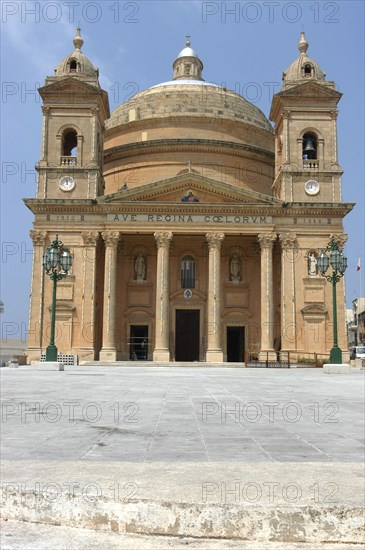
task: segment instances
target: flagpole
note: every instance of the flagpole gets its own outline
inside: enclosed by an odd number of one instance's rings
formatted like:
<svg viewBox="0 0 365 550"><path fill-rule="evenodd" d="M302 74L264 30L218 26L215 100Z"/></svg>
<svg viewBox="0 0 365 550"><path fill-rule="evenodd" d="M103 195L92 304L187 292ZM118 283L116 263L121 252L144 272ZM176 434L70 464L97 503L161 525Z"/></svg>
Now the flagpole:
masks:
<svg viewBox="0 0 365 550"><path fill-rule="evenodd" d="M359 274L359 307L360 305L360 300L363 296L362 295L362 282L361 265L361 257L359 256L357 264L357 270Z"/></svg>

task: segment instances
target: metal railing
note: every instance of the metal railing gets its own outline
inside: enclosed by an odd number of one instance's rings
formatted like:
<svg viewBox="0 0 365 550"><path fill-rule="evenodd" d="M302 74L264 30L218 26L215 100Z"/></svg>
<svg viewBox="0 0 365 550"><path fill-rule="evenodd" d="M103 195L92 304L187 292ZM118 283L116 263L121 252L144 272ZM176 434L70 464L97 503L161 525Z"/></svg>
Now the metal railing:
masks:
<svg viewBox="0 0 365 550"><path fill-rule="evenodd" d="M276 358L273 358L273 352L268 352L259 355L257 352L251 352L249 351L245 353L245 363L246 367L267 368L289 368L291 367L322 368L324 363L329 362L329 354L306 353L305 356L301 356L296 352L282 352L280 351L276 352Z"/></svg>

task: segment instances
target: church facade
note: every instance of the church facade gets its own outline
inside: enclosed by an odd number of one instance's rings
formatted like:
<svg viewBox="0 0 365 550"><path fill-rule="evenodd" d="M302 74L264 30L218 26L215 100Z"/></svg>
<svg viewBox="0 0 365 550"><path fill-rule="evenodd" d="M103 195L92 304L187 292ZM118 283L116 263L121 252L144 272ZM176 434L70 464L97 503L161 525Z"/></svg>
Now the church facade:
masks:
<svg viewBox="0 0 365 550"><path fill-rule="evenodd" d="M303 32L298 45L300 55L283 75L282 89L273 98L269 121L261 111L238 94L203 79L203 64L188 40L173 64L173 79L137 94L110 114L107 93L99 86L98 71L82 51L83 40L78 28L73 51L61 63L39 91L43 101L43 124L37 195L24 201L35 217L31 236L34 247L29 320L28 361L37 360L48 345L53 286L42 266L42 255L56 236L72 251L73 265L69 275L58 283L56 315L56 344L60 352L77 354L80 362L171 361L243 362L252 357L273 359L280 350L298 358L315 353L328 354L332 344L332 287L318 272L317 257L332 237L344 247L343 218L354 205L341 202L341 169L338 162L336 119L341 94L307 53L308 45ZM343 280L337 286L339 345L347 350Z"/></svg>

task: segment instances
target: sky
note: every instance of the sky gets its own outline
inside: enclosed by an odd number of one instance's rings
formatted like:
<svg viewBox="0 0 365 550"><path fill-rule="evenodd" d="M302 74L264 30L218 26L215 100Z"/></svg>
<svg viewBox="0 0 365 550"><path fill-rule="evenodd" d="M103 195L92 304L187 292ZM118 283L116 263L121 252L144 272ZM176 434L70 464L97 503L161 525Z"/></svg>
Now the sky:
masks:
<svg viewBox="0 0 365 550"><path fill-rule="evenodd" d="M309 44L308 55L313 58L344 95L339 104L338 132L339 160L344 173L342 180L343 201L358 203L344 221L348 240L345 250L349 262L346 277L346 296L348 308L359 295L365 268L364 245L364 8L364 1L202 1L198 0L128 1L1 1L1 75L2 87L1 110L1 273L0 298L5 305L1 320L2 338L26 339L32 259L32 243L28 234L33 222L33 216L21 199L35 196L36 188L35 164L40 158L41 130L41 102L36 90L64 57L73 51L72 39L79 24L85 42L82 50L100 70L100 83L109 94L111 110L144 89L172 78L172 63L185 44L185 34L190 33L192 46L204 63L204 78L238 92L260 108L268 118L273 93L280 90L282 73L299 55L297 47L301 30L305 31ZM362 265L360 272L355 269L360 256Z"/></svg>

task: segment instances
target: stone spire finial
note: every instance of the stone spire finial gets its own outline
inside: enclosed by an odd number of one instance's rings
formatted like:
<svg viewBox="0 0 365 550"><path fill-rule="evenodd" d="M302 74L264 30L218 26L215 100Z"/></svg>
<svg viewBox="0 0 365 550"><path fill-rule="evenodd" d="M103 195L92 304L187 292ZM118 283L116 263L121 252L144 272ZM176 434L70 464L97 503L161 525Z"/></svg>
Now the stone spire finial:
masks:
<svg viewBox="0 0 365 550"><path fill-rule="evenodd" d="M302 55L305 55L307 51L309 45L305 37L305 33L302 30L300 40L298 44L298 48Z"/></svg>
<svg viewBox="0 0 365 550"><path fill-rule="evenodd" d="M191 42L190 40L191 36L192 35L188 34L186 36L186 47L190 47L191 46Z"/></svg>
<svg viewBox="0 0 365 550"><path fill-rule="evenodd" d="M76 49L80 50L84 42L84 41L81 36L81 30L78 26L75 38L73 39L73 43Z"/></svg>

